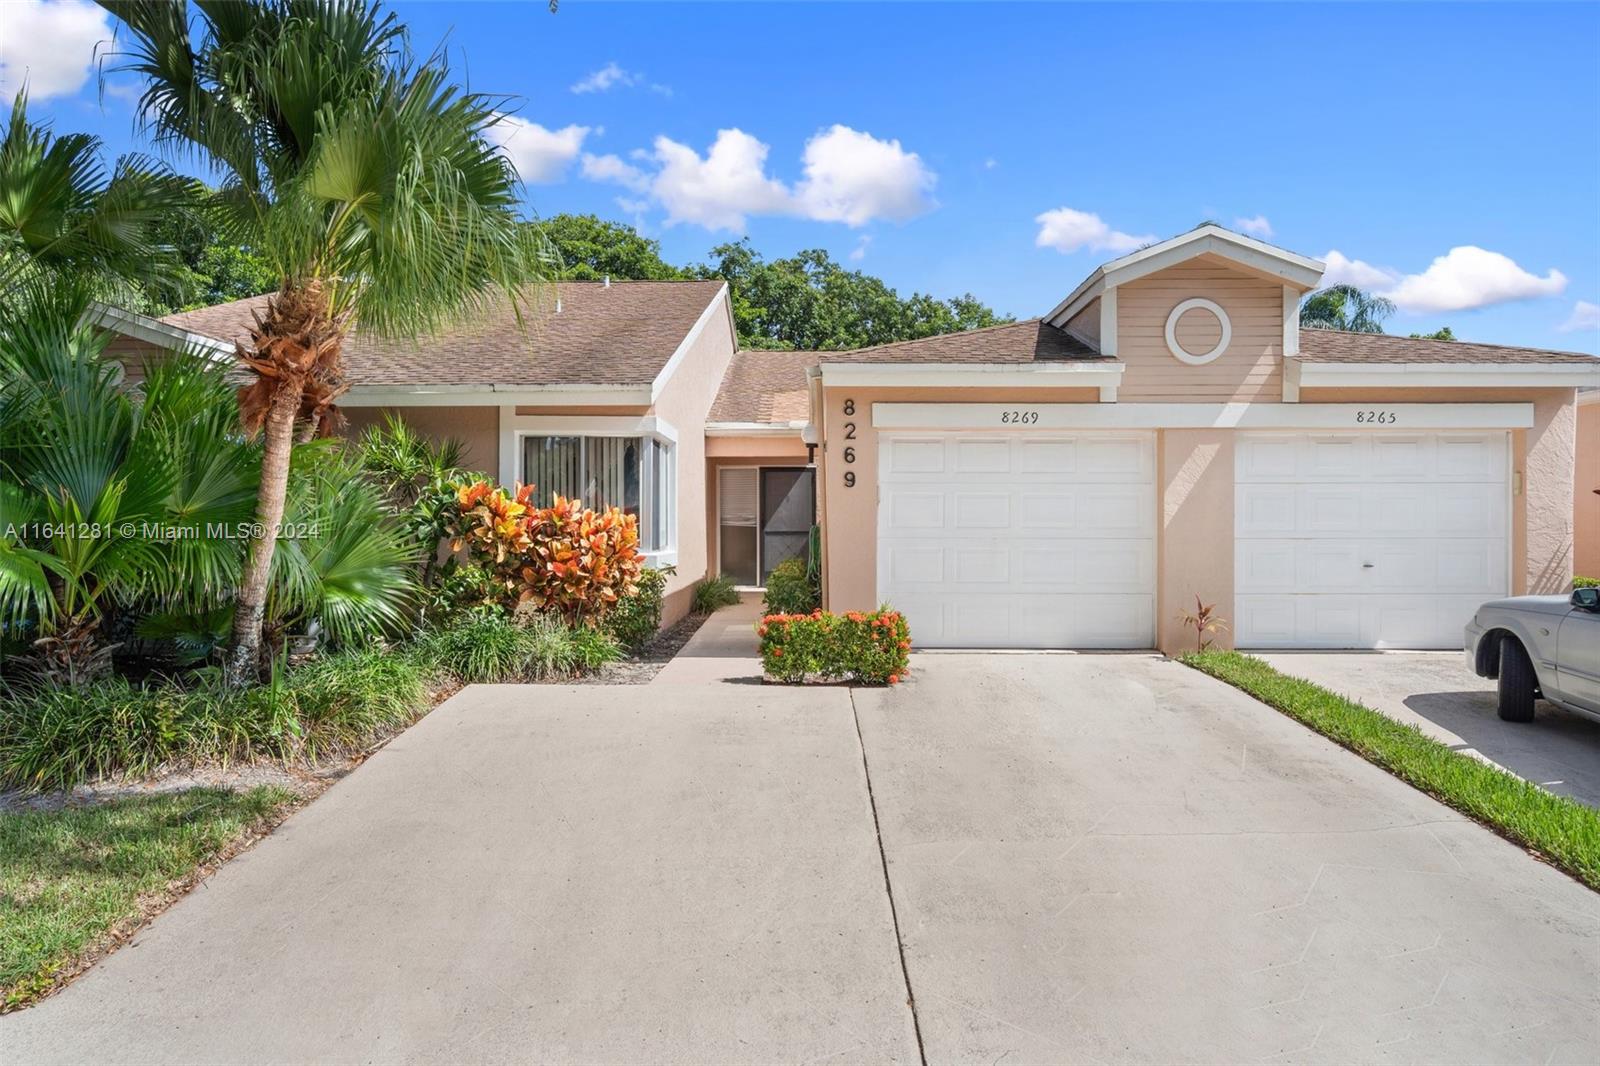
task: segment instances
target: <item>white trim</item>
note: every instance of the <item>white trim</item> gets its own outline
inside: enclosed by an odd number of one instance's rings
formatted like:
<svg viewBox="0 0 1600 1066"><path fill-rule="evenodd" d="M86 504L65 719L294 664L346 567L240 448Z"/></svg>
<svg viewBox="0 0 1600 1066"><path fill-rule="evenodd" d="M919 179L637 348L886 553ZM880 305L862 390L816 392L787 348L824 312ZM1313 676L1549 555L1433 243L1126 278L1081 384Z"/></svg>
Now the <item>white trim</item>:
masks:
<svg viewBox="0 0 1600 1066"><path fill-rule="evenodd" d="M1303 358L1299 359L1299 388L1340 387L1568 387L1600 384L1600 357L1591 365L1568 363L1539 363L1521 364L1499 363L1319 363Z"/></svg>
<svg viewBox="0 0 1600 1066"><path fill-rule="evenodd" d="M1194 366L1204 365L1213 361L1223 354L1231 340L1231 321L1224 309L1215 302L1205 298L1196 297L1181 301L1170 312L1165 324L1164 335L1170 353L1181 362ZM1218 343L1210 352L1198 355L1189 352L1180 345L1176 337L1177 322L1186 312L1197 309L1206 310L1215 314L1221 328L1221 335Z"/></svg>
<svg viewBox="0 0 1600 1066"><path fill-rule="evenodd" d="M339 399L339 405L347 407L472 406L648 406L651 402L649 387L636 385L444 385L417 386L355 385Z"/></svg>
<svg viewBox="0 0 1600 1066"><path fill-rule="evenodd" d="M820 368L824 387L875 387L1064 387L1068 388L1117 386L1125 369L1124 364L1099 361L1064 362L993 364L825 363Z"/></svg>
<svg viewBox="0 0 1600 1066"><path fill-rule="evenodd" d="M675 464L678 433L675 427L661 419L653 416L518 415L514 405L501 405L498 430L499 482L508 486L520 480L521 437L530 436L550 436L617 437L650 436L674 445Z"/></svg>
<svg viewBox="0 0 1600 1066"><path fill-rule="evenodd" d="M1283 362L1282 377L1283 403L1298 403L1301 379L1301 362L1296 359L1288 359Z"/></svg>
<svg viewBox="0 0 1600 1066"><path fill-rule="evenodd" d="M1404 432L1440 429L1509 429L1533 427L1533 403L1445 403L1287 404L1271 403L1197 404L921 403L878 403L872 404L872 425L879 429L936 429L1035 432L1068 428L1119 429L1315 429ZM1018 410L1037 414L1037 420L1021 426L1010 420Z"/></svg>
<svg viewBox="0 0 1600 1066"><path fill-rule="evenodd" d="M1107 288L1101 296L1100 313L1100 328L1101 336L1097 348L1102 355L1114 357L1118 354L1118 304L1117 293L1114 288Z"/></svg>
<svg viewBox="0 0 1600 1066"><path fill-rule="evenodd" d="M1315 289L1326 268L1322 262L1213 225L1207 224L1183 234L1156 243L1103 264L1081 283L1044 318L1046 323L1059 327L1095 295L1199 255L1210 253L1226 258L1262 273L1281 278L1285 284L1304 290Z"/></svg>
<svg viewBox="0 0 1600 1066"><path fill-rule="evenodd" d="M724 282L650 384L650 402L654 402L660 395L669 380L686 358L687 354L716 312L729 306L728 295L728 284ZM731 307L726 311L731 320Z"/></svg>
<svg viewBox="0 0 1600 1066"><path fill-rule="evenodd" d="M231 357L235 354L235 346L219 339L191 332L149 316L130 311L107 304L96 302L84 313L85 322L166 349L193 348L212 356Z"/></svg>
<svg viewBox="0 0 1600 1066"><path fill-rule="evenodd" d="M1292 358L1299 355L1299 291L1294 287L1286 284L1282 287L1283 305L1283 318L1282 355L1286 358Z"/></svg>
<svg viewBox="0 0 1600 1066"><path fill-rule="evenodd" d="M804 420L783 422L708 422L705 427L706 437L739 437L743 436L766 437L782 437L801 436L809 423Z"/></svg>

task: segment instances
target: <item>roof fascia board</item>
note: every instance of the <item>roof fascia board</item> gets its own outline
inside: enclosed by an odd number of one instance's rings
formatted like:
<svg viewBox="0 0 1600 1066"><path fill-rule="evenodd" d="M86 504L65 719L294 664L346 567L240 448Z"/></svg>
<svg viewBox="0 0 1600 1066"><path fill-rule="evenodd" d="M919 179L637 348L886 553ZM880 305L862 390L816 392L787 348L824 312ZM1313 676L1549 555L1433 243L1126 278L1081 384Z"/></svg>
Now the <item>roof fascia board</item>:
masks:
<svg viewBox="0 0 1600 1066"><path fill-rule="evenodd" d="M191 332L151 317L103 303L95 303L89 308L84 317L89 323L163 348L176 349L193 348L212 355L232 356L235 350L233 345L215 338Z"/></svg>
<svg viewBox="0 0 1600 1066"><path fill-rule="evenodd" d="M652 388L645 385L558 384L537 386L504 385L354 386L340 398L339 405L353 407L456 406L649 406L652 401Z"/></svg>
<svg viewBox="0 0 1600 1066"><path fill-rule="evenodd" d="M650 386L651 402L658 398L669 380L685 360L689 351L709 322L719 310L725 314L732 331L733 325L731 302L728 297L728 284L724 282L655 377ZM737 332L733 331L735 349L737 349Z"/></svg>
<svg viewBox="0 0 1600 1066"><path fill-rule="evenodd" d="M1555 387L1600 386L1600 358L1591 366L1573 363L1512 364L1466 363L1445 364L1429 363L1380 364L1376 363L1321 363L1302 357L1286 361L1286 365L1297 365L1298 388L1341 387Z"/></svg>
<svg viewBox="0 0 1600 1066"><path fill-rule="evenodd" d="M780 422L707 422L704 433L709 437L800 437L809 423L804 420Z"/></svg>
<svg viewBox="0 0 1600 1066"><path fill-rule="evenodd" d="M1120 363L1079 363L1011 364L941 364L824 363L819 370L824 387L958 387L962 386L997 387L1116 388L1126 367Z"/></svg>

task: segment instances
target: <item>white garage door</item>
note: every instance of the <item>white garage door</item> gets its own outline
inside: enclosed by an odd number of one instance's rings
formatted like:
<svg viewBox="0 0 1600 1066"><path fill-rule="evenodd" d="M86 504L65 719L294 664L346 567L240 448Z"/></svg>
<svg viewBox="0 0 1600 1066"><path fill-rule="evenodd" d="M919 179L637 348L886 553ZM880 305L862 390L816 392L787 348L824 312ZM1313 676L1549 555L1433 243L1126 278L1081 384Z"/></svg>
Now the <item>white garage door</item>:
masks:
<svg viewBox="0 0 1600 1066"><path fill-rule="evenodd" d="M878 597L905 612L915 643L923 647L1144 648L1152 646L1155 506L1152 435L1127 433L1060 436L943 434L885 437L881 441L878 535Z"/></svg>
<svg viewBox="0 0 1600 1066"><path fill-rule="evenodd" d="M1460 648L1463 627L1481 602L1508 593L1508 442L1505 433L1241 435L1236 448L1236 643L1241 647L1404 648Z"/></svg>

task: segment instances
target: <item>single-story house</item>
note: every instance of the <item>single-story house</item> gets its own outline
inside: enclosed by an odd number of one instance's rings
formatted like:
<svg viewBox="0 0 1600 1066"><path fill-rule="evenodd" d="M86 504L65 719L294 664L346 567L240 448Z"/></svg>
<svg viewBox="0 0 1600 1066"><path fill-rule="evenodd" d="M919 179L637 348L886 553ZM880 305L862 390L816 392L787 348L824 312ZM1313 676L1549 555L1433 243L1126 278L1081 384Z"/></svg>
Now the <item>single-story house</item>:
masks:
<svg viewBox="0 0 1600 1066"><path fill-rule="evenodd" d="M1453 648L1477 604L1502 595L1565 590L1578 558L1594 559L1599 522L1578 507L1582 543L1574 546L1575 504L1593 486L1600 435L1578 444L1578 388L1600 385L1600 360L1584 354L1299 328L1299 301L1322 280L1322 263L1210 224L1102 264L1039 319L847 352L738 351L727 289L720 281L560 283L525 327L509 311L412 344L354 336L346 351L351 389L341 403L356 430L395 410L424 432L463 438L472 463L498 477L635 511L652 561L675 564L666 617L686 612L693 584L711 572L759 586L777 562L804 552L813 523L820 527L824 601L831 610L867 609L886 601L905 611L919 647L1184 648L1194 640L1178 617L1199 598L1231 625L1222 642L1253 648ZM231 349L264 297L151 320L115 312L104 318L122 358L181 341Z"/></svg>

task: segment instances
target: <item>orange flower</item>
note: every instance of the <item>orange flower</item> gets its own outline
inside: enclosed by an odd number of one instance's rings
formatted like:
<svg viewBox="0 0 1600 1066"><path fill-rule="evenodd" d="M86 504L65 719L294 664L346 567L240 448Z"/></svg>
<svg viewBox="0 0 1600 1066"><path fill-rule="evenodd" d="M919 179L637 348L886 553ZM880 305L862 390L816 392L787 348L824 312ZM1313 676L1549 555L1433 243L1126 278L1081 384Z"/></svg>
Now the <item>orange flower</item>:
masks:
<svg viewBox="0 0 1600 1066"><path fill-rule="evenodd" d="M892 674L888 676L887 680L890 685L895 685L899 683L899 676L895 674Z"/></svg>
<svg viewBox="0 0 1600 1066"><path fill-rule="evenodd" d="M783 653L782 647L775 647L772 649L772 653L775 658L781 658Z"/></svg>

